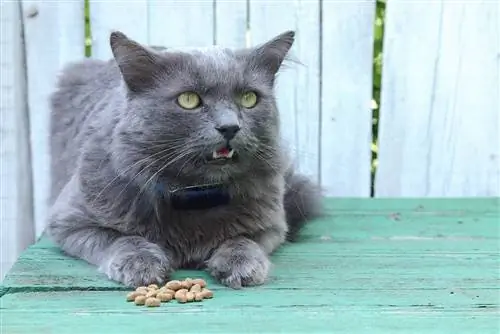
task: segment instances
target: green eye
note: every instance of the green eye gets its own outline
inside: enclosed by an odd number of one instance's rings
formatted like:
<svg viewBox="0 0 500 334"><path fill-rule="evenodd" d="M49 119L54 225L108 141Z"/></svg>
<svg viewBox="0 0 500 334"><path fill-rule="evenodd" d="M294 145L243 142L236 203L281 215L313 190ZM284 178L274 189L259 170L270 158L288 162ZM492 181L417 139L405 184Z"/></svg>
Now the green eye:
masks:
<svg viewBox="0 0 500 334"><path fill-rule="evenodd" d="M180 106L185 109L190 110L197 108L200 105L201 101L200 97L195 93L193 92L184 92L178 96L177 101Z"/></svg>
<svg viewBox="0 0 500 334"><path fill-rule="evenodd" d="M258 100L257 96L255 92L250 91L243 94L240 99L240 103L243 107L248 109L252 108L257 104Z"/></svg>

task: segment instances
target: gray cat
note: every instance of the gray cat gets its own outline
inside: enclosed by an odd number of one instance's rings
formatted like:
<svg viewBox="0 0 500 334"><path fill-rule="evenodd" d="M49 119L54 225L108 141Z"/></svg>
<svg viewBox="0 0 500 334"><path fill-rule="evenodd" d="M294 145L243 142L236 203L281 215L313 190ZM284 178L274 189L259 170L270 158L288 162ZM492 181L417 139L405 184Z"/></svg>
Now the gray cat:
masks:
<svg viewBox="0 0 500 334"><path fill-rule="evenodd" d="M109 36L114 59L108 61L88 60L68 65L61 74L56 90L51 97L51 164L52 175L51 204L47 232L65 253L95 265L111 279L132 287L153 283L163 283L174 269L185 268L205 269L223 284L233 288L264 284L270 269L269 255L287 240L293 241L304 223L321 215L320 190L305 177L295 174L280 143L279 116L273 91L275 77L295 39L291 30L258 47L234 50L216 48L181 51L145 47L117 31Z"/></svg>

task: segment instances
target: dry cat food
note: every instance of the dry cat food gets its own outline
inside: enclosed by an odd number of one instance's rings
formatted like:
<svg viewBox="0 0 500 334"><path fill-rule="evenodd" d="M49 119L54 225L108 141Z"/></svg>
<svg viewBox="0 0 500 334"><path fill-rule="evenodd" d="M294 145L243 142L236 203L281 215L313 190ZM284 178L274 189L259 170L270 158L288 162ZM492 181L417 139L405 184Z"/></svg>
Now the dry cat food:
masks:
<svg viewBox="0 0 500 334"><path fill-rule="evenodd" d="M168 302L175 299L179 303L200 302L204 299L209 299L213 297L213 292L207 288L206 282L202 279L195 279L187 278L183 281L177 280L168 281L164 286L160 287L158 285L154 284L139 287L134 291L127 294L127 301L132 302L140 306L144 305L148 307L157 307L161 305L161 303Z"/></svg>

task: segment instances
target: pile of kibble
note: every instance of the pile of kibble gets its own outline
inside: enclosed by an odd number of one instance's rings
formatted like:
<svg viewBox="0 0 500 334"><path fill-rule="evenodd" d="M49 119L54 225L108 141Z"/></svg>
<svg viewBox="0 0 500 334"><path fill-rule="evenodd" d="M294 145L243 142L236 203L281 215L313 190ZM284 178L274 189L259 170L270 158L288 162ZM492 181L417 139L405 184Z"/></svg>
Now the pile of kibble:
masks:
<svg viewBox="0 0 500 334"><path fill-rule="evenodd" d="M134 291L127 294L127 301L132 302L132 301L137 305L151 307L156 307L160 306L162 302L168 302L174 299L179 303L194 302L192 301L200 302L204 299L209 299L213 297L213 292L206 288L207 284L203 279L195 279L187 278L183 281L175 280L167 282L164 286L160 287L156 284L152 284L148 286L143 286L139 287Z"/></svg>

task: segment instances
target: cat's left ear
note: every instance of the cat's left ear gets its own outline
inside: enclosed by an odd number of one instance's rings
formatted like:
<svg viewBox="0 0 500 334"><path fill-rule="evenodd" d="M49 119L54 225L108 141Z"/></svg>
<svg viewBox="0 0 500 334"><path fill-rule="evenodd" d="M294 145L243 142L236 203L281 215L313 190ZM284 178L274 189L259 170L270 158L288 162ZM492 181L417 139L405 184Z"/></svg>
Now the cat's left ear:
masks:
<svg viewBox="0 0 500 334"><path fill-rule="evenodd" d="M130 91L134 93L138 93L146 90L154 86L156 79L161 68L159 56L151 50L130 39L124 34L118 31L113 31L110 36L110 45L115 59L125 82Z"/></svg>
<svg viewBox="0 0 500 334"><path fill-rule="evenodd" d="M274 75L278 72L282 64L294 42L295 35L295 31L287 31L270 40L264 44L257 47L251 52L252 63Z"/></svg>

